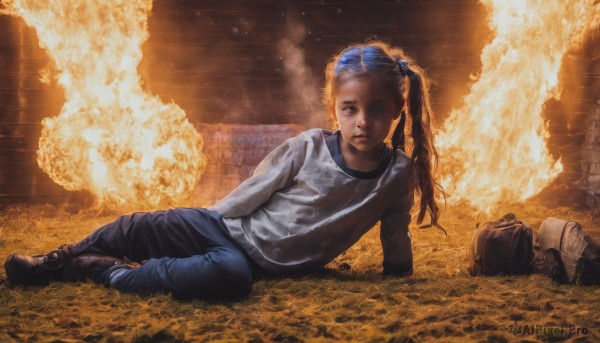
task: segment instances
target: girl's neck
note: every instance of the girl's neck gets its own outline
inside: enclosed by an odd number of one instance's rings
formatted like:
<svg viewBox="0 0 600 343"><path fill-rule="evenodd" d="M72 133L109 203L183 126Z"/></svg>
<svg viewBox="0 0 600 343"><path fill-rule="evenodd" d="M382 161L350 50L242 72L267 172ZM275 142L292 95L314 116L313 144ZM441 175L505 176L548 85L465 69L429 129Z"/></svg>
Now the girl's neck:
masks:
<svg viewBox="0 0 600 343"><path fill-rule="evenodd" d="M381 144L369 151L361 151L344 141L342 136L338 135L340 153L344 163L348 168L360 171L370 171L375 169L381 161L385 151L385 144L382 142Z"/></svg>

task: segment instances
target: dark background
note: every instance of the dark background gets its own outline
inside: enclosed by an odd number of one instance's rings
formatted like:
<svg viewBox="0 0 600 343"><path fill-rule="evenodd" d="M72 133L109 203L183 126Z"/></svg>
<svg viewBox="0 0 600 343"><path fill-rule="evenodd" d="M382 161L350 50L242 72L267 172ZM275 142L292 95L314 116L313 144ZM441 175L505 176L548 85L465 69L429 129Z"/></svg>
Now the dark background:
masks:
<svg viewBox="0 0 600 343"><path fill-rule="evenodd" d="M156 0L148 23L151 36L143 46L144 56L139 71L147 90L167 101L173 101L183 108L193 123L272 124L294 123L304 125L322 118L323 112L318 98L323 82L323 71L329 58L349 44L376 38L401 47L421 65L435 82L433 90L433 106L440 124L452 108L459 107L470 86L469 75L479 72L481 49L492 38L486 24L486 10L475 0L317 1L194 1ZM39 47L35 31L18 18L0 14L0 206L16 203L55 203L69 200L75 193L65 191L51 181L36 165L35 155L43 117L58 115L63 103L62 90L55 85L47 85L39 82L39 70L50 63L44 51ZM584 119L600 95L599 36L597 30L583 46L566 57L561 74L562 96L560 101L548 101L544 112L551 125L550 150L555 157L562 157L568 174L576 175L579 171L579 150L585 131ZM304 58L304 72L290 75L286 68L293 53ZM283 41L296 47L291 52L282 50Z"/></svg>

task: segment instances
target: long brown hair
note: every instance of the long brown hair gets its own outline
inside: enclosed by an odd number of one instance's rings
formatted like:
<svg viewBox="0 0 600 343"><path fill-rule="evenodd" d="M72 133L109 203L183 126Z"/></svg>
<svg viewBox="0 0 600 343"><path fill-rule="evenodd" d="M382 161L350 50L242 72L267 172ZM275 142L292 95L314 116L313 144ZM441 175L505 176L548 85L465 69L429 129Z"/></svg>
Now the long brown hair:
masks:
<svg viewBox="0 0 600 343"><path fill-rule="evenodd" d="M433 113L430 103L430 82L423 70L415 64L411 58L398 48L393 48L381 41L373 41L366 44L354 45L348 47L343 50L328 63L325 77L324 98L329 114L335 119L334 103L337 90L341 82L341 76L346 73L359 77L377 77L384 85L394 89L393 94L398 105L404 105L409 118L402 110L399 122L392 136L392 147L394 151L400 149L410 154L413 164L413 170L416 186L415 190L420 196L419 212L417 218L417 225L422 223L427 212L430 216L431 224L422 227L436 226L446 232L438 223L439 215L439 209L436 199L436 192L443 194L443 190L434 177L437 166L438 156L431 127L431 121ZM409 135L412 142L407 152L406 145L405 125L407 118L410 124Z"/></svg>

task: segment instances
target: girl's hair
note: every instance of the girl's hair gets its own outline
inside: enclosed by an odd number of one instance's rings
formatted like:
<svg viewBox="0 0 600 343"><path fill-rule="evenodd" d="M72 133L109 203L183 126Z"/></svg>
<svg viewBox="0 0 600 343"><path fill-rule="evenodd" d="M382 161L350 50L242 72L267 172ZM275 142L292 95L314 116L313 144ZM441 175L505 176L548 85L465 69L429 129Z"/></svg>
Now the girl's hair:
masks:
<svg viewBox="0 0 600 343"><path fill-rule="evenodd" d="M412 151L413 171L415 176L416 190L420 196L419 212L417 219L418 225L422 222L427 211L430 215L432 223L424 227L436 226L446 232L438 223L439 209L435 197L435 191L439 190L443 194L441 187L435 180L434 175L437 164L438 155L433 143L433 133L431 129L431 118L433 114L429 99L429 88L430 84L423 70L414 64L410 58L399 48L393 48L382 42L376 41L365 44L350 46L343 50L327 64L324 97L329 114L335 118L335 99L337 90L343 81L342 76L374 78L391 90L399 108L405 108L409 115L408 119L412 125L409 131L412 139ZM404 131L406 119L405 111L402 111L399 122L392 136L392 147L395 152L398 148L406 152Z"/></svg>

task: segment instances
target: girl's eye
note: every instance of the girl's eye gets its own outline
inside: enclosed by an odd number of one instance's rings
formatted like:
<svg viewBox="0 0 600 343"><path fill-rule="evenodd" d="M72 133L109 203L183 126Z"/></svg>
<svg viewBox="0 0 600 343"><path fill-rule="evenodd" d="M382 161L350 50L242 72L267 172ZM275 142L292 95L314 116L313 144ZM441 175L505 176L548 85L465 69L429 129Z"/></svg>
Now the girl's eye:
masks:
<svg viewBox="0 0 600 343"><path fill-rule="evenodd" d="M353 107L346 106L348 107L342 107L342 112L346 113L347 114L352 114L356 112L355 108Z"/></svg>

